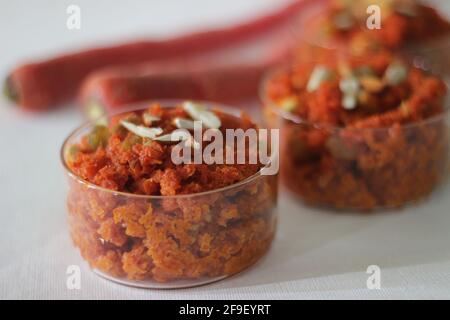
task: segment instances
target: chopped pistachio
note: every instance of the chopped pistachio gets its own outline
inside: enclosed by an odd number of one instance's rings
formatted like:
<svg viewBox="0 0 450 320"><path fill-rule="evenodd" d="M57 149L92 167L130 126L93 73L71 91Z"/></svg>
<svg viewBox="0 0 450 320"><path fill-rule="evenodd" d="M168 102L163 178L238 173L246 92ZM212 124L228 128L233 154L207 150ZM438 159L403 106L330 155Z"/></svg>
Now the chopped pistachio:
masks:
<svg viewBox="0 0 450 320"><path fill-rule="evenodd" d="M123 126L128 130L133 133L141 137L146 138L152 139L159 135L163 133L163 130L160 128L150 128L143 126L136 125L128 121L122 120L120 122L122 126Z"/></svg>
<svg viewBox="0 0 450 320"><path fill-rule="evenodd" d="M176 127L180 129L194 130L194 121L188 119L180 118L175 118L173 121Z"/></svg>
<svg viewBox="0 0 450 320"><path fill-rule="evenodd" d="M333 72L329 69L323 66L316 66L312 72L309 79L307 86L307 90L308 92L312 92L318 89L323 81L329 80L333 77Z"/></svg>
<svg viewBox="0 0 450 320"><path fill-rule="evenodd" d="M288 97L283 99L280 103L280 105L281 109L287 112L292 112L298 105L298 98L294 96L290 97Z"/></svg>
<svg viewBox="0 0 450 320"><path fill-rule="evenodd" d="M212 129L216 129L220 128L221 124L220 120L213 112L209 111L202 105L188 101L183 104L184 110L195 120L201 121L207 127Z"/></svg>
<svg viewBox="0 0 450 320"><path fill-rule="evenodd" d="M65 158L66 162L70 163L75 161L76 155L78 154L80 150L78 146L76 145L71 145L67 150L66 148L65 154Z"/></svg>
<svg viewBox="0 0 450 320"><path fill-rule="evenodd" d="M142 143L143 138L139 136L135 135L130 135L126 137L122 143L122 147L126 150L130 150L133 146L137 144Z"/></svg>
<svg viewBox="0 0 450 320"><path fill-rule="evenodd" d="M87 138L87 142L91 150L95 150L99 147L101 146L105 146L108 140L109 136L109 130L106 126L102 125L96 125L88 135Z"/></svg>
<svg viewBox="0 0 450 320"><path fill-rule="evenodd" d="M385 72L384 78L387 84L392 85L392 86L397 85L405 81L407 77L408 73L408 71L407 67L403 64L399 62L392 62L388 67Z"/></svg>
<svg viewBox="0 0 450 320"><path fill-rule="evenodd" d="M162 120L158 117L150 114L151 113L145 112L143 115L144 124L147 126L151 126L153 122L156 122Z"/></svg>

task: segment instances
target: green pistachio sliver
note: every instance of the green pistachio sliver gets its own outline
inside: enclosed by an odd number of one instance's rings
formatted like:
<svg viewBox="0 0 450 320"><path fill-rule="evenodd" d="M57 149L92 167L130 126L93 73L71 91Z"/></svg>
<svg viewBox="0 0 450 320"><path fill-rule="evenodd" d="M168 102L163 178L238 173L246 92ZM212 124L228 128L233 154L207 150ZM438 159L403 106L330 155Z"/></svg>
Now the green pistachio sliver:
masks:
<svg viewBox="0 0 450 320"><path fill-rule="evenodd" d="M309 79L307 86L307 90L308 92L312 92L316 90L320 87L321 83L332 78L333 74L333 72L329 69L323 66L316 66L312 72Z"/></svg>
<svg viewBox="0 0 450 320"><path fill-rule="evenodd" d="M143 142L141 137L136 135L130 135L129 137L128 135L122 143L122 147L125 149L123 150L129 150L135 145Z"/></svg>
<svg viewBox="0 0 450 320"><path fill-rule="evenodd" d="M71 145L67 150L66 148L65 154L65 158L66 162L70 163L75 161L75 158L77 154L78 154L80 150L78 146L76 145Z"/></svg>
<svg viewBox="0 0 450 320"><path fill-rule="evenodd" d="M145 112L143 115L143 120L145 125L150 126L151 126L153 122L156 122L161 120L160 118L149 113Z"/></svg>
<svg viewBox="0 0 450 320"><path fill-rule="evenodd" d="M297 108L298 104L298 99L295 97L290 97L283 99L279 104L281 109L287 112L291 112Z"/></svg>
<svg viewBox="0 0 450 320"><path fill-rule="evenodd" d="M394 62L390 64L386 70L384 75L384 79L388 85L394 86L399 84L405 81L408 75L408 71L407 67L403 64L399 62Z"/></svg>
<svg viewBox="0 0 450 320"><path fill-rule="evenodd" d="M342 105L345 110L353 110L357 107L358 99L356 95L354 94L347 94L343 96L342 101Z"/></svg>
<svg viewBox="0 0 450 320"><path fill-rule="evenodd" d="M189 115L193 120L197 120L202 122L206 127L213 129L217 129L221 127L221 122L219 118L212 112L207 110L204 106L200 104L188 101L183 104L183 108Z"/></svg>
<svg viewBox="0 0 450 320"><path fill-rule="evenodd" d="M147 138L152 139L159 135L163 133L163 129L159 128L160 127L153 128L149 128L144 126L136 125L130 122L123 120L120 121L120 122L122 126L123 126L128 130L133 133L143 138Z"/></svg>
<svg viewBox="0 0 450 320"><path fill-rule="evenodd" d="M179 119L178 117L173 120L175 126L180 129L194 130L194 121L188 119L180 118Z"/></svg>
<svg viewBox="0 0 450 320"><path fill-rule="evenodd" d="M106 126L98 124L97 124L89 134L88 133L87 139L89 147L92 150L96 150L98 147L106 145L109 137L109 130Z"/></svg>

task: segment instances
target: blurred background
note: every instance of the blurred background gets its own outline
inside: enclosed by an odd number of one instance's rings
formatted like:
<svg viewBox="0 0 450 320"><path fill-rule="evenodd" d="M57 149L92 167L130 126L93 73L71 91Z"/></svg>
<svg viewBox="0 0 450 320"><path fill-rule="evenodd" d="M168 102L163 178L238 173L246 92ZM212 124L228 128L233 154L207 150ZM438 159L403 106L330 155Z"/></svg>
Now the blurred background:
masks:
<svg viewBox="0 0 450 320"><path fill-rule="evenodd" d="M2 75L21 60L29 58L46 57L51 54L56 54L64 50L86 48L93 45L110 44L122 40L138 39L146 37L160 38L202 29L206 27L222 27L235 24L257 16L271 12L275 9L285 6L291 0L251 0L241 1L235 0L219 1L197 0L182 1L178 0L150 0L108 1L104 0L96 1L83 0L73 1L60 0L62 1L42 0L30 2L25 0L12 1L0 0L0 35L7 43L7 48L0 53ZM66 25L67 15L66 10L70 4L78 5L81 9L82 21L81 30L67 30Z"/></svg>

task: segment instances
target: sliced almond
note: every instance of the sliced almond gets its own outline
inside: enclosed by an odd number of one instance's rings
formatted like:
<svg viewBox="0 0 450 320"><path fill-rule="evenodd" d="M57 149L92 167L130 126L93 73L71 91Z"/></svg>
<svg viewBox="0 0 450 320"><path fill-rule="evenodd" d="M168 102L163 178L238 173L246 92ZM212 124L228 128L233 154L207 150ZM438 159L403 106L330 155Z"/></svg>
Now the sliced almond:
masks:
<svg viewBox="0 0 450 320"><path fill-rule="evenodd" d="M312 92L316 90L320 87L321 83L327 80L330 80L333 76L333 72L329 69L323 66L316 66L312 72L309 79L307 86L307 90L308 92Z"/></svg>
<svg viewBox="0 0 450 320"><path fill-rule="evenodd" d="M341 79L339 83L340 90L345 94L357 94L360 88L360 84L357 78L353 76L349 76L351 77Z"/></svg>
<svg viewBox="0 0 450 320"><path fill-rule="evenodd" d="M180 129L193 130L194 130L194 121L188 119L180 118L175 118L173 121L175 126Z"/></svg>
<svg viewBox="0 0 450 320"><path fill-rule="evenodd" d="M120 121L120 122L122 126L123 126L128 130L133 133L141 137L146 138L153 139L157 136L163 133L163 129L159 128L150 128L143 126L136 125L130 122L123 120Z"/></svg>
<svg viewBox="0 0 450 320"><path fill-rule="evenodd" d="M161 120L160 118L149 113L145 112L143 115L144 124L147 126L151 126L153 123Z"/></svg>
<svg viewBox="0 0 450 320"><path fill-rule="evenodd" d="M178 131L176 135L173 133L160 136L154 138L151 140L162 142L175 142L186 141L187 145L193 147L194 149L198 149L200 148L200 144L192 137L192 135L187 132L182 131Z"/></svg>
<svg viewBox="0 0 450 320"><path fill-rule="evenodd" d="M405 81L408 75L408 70L406 66L403 63L399 62L392 62L388 67L385 72L384 79L386 83L392 86L394 86L400 84Z"/></svg>
<svg viewBox="0 0 450 320"><path fill-rule="evenodd" d="M377 93L381 91L385 87L385 83L380 78L373 76L364 76L360 78L359 79L359 80L363 88L369 92L373 93Z"/></svg>
<svg viewBox="0 0 450 320"><path fill-rule="evenodd" d="M345 110L353 110L357 107L358 99L356 95L354 94L347 94L343 96L342 101L342 105Z"/></svg>
<svg viewBox="0 0 450 320"><path fill-rule="evenodd" d="M202 105L187 101L183 105L184 110L195 120L201 121L205 126L212 129L216 129L220 128L221 124L220 120L213 112L209 111Z"/></svg>

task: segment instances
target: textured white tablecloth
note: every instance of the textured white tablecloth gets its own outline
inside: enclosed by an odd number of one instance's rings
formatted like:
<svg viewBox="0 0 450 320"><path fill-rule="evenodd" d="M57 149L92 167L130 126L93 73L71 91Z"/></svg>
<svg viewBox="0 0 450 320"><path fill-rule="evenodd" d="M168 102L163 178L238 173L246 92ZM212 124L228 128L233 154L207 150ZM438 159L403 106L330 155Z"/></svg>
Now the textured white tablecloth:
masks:
<svg viewBox="0 0 450 320"><path fill-rule="evenodd" d="M400 211L367 215L337 214L303 207L286 193L282 195L280 201L280 222L277 237L269 254L250 270L227 280L199 288L167 291L129 288L106 281L92 274L73 247L67 234L65 207L65 181L58 155L60 146L65 136L81 122L80 114L69 108L42 115L24 115L1 101L0 110L0 298L138 299L241 299L356 298L450 298L450 210L449 185L442 188L426 203ZM224 25L276 7L287 1L255 0L211 1L207 0L115 1L62 0L18 1L0 0L0 38L3 44L0 54L0 71L3 75L18 61L28 57L43 56L60 50L128 37L148 34L158 36L201 27L209 24ZM82 30L69 32L65 26L66 16L65 9L70 4L79 4L82 11ZM68 290L66 286L66 270L69 265L81 265L81 290ZM378 265L381 269L381 290L368 290L366 285L368 265Z"/></svg>

